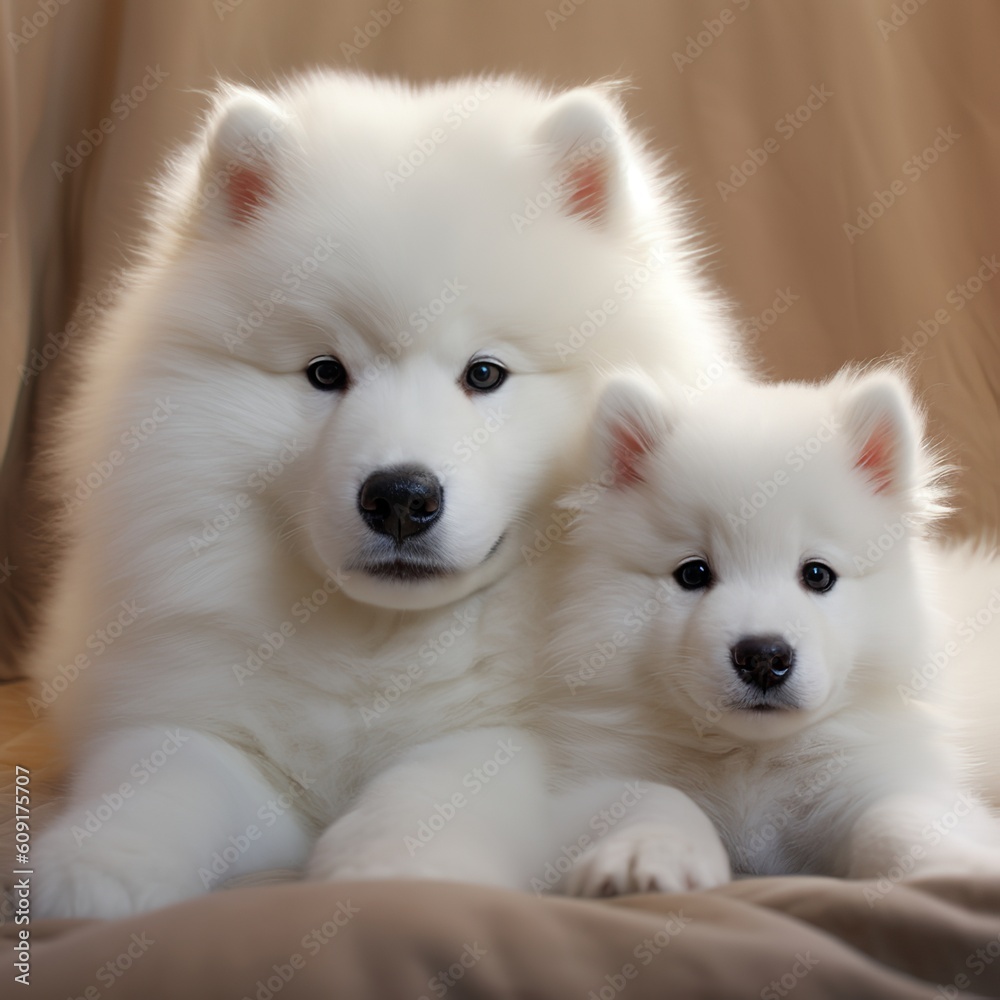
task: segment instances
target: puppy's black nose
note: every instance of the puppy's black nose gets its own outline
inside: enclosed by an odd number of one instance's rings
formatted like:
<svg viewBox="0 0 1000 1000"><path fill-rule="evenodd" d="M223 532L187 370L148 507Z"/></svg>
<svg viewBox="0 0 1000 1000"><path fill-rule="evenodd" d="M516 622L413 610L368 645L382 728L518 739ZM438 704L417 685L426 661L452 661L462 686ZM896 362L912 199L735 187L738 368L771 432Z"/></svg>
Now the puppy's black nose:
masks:
<svg viewBox="0 0 1000 1000"><path fill-rule="evenodd" d="M441 483L431 471L419 466L397 466L376 471L365 480L358 494L358 508L363 519L373 531L393 537L399 545L407 538L427 529L440 517L443 507L443 491Z"/></svg>
<svg viewBox="0 0 1000 1000"><path fill-rule="evenodd" d="M778 635L746 637L737 642L730 650L732 664L742 680L764 691L782 685L791 673L794 665L794 651L786 641Z"/></svg>

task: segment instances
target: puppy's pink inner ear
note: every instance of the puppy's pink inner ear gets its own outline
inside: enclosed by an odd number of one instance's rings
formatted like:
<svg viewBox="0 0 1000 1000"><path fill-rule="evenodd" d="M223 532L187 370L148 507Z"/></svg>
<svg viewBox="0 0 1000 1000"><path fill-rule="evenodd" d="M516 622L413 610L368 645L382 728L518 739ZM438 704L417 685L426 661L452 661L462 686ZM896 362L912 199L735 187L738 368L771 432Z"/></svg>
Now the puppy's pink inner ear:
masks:
<svg viewBox="0 0 1000 1000"><path fill-rule="evenodd" d="M895 463L897 443L891 425L883 422L874 428L865 443L855 464L866 474L874 487L876 494L891 490L895 484Z"/></svg>
<svg viewBox="0 0 1000 1000"><path fill-rule="evenodd" d="M256 217L261 206L267 199L271 190L270 180L263 171L247 166L238 166L231 175L227 189L228 205L232 219L241 224L246 224Z"/></svg>
<svg viewBox="0 0 1000 1000"><path fill-rule="evenodd" d="M569 213L590 221L599 221L606 215L609 201L609 167L604 158L599 156L590 158L572 168L567 179L568 192L566 206Z"/></svg>
<svg viewBox="0 0 1000 1000"><path fill-rule="evenodd" d="M614 428L612 442L612 466L615 484L619 486L630 486L646 481L641 468L643 460L649 452L650 443L634 429L624 426Z"/></svg>

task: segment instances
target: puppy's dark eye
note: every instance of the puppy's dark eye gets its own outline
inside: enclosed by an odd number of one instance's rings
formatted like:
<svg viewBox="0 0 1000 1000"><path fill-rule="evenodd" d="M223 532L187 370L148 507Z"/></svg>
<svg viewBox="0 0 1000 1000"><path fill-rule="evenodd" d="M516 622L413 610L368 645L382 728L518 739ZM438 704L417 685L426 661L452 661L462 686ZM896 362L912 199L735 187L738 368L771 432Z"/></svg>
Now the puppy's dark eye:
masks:
<svg viewBox="0 0 1000 1000"><path fill-rule="evenodd" d="M347 383L347 372L339 360L331 356L322 356L312 360L306 370L306 375L310 383L316 388L323 391L333 391L345 388Z"/></svg>
<svg viewBox="0 0 1000 1000"><path fill-rule="evenodd" d="M699 559L692 559L683 563L675 570L673 577L681 587L687 590L693 590L704 589L711 585L713 579L711 571L706 561Z"/></svg>
<svg viewBox="0 0 1000 1000"><path fill-rule="evenodd" d="M503 382L508 374L507 370L495 362L489 361L475 361L467 369L464 376L464 384L470 389L477 392L489 392L498 388Z"/></svg>
<svg viewBox="0 0 1000 1000"><path fill-rule="evenodd" d="M802 581L807 588L818 593L825 593L833 587L837 580L836 573L828 566L818 561L811 561L804 565L801 572Z"/></svg>

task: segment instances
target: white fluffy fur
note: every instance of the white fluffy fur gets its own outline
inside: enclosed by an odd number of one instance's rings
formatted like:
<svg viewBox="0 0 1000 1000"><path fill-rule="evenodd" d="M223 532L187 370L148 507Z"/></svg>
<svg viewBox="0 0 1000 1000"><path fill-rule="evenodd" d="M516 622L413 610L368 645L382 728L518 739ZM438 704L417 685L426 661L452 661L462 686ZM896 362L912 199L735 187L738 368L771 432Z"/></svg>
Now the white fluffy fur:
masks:
<svg viewBox="0 0 1000 1000"><path fill-rule="evenodd" d="M597 86L554 95L512 79L466 80L419 89L357 76L315 73L265 95L245 88L222 89L201 136L175 162L162 188L144 261L94 344L58 449L64 493L117 450L126 457L67 518L68 551L33 666L71 747L75 776L64 812L36 843L37 910L48 915L117 915L187 897L249 870L308 863L314 877L429 874L526 885L533 810L546 799L540 749L516 729L529 686L542 607L535 591L541 564L525 556L550 521L549 501L586 477L581 441L602 371L631 361L698 385L731 356L726 311L697 277L675 198L627 125L613 90ZM421 583L376 578L364 568L386 549L364 526L355 507L361 481L373 470L405 461L442 471L446 500L425 557L447 564L450 572ZM438 805L463 788L469 800L443 835L413 852L403 842ZM497 392L471 396L460 385L467 364L480 355L502 362L512 373ZM344 392L320 393L303 375L312 358L338 356L353 380ZM468 774L502 752L505 739L519 746L492 795L474 793ZM150 416L160 399L171 412L138 447L122 447L127 430ZM119 615L123 602L135 602L134 620L98 653L96 633ZM592 166L600 197L573 201L573 170ZM450 283L454 301L430 321L411 320ZM564 350L591 310L607 314L578 350ZM390 177L429 143L433 151L399 183ZM81 652L89 659L68 684L63 679ZM248 659L263 643L272 649L262 666Z"/></svg>
<svg viewBox="0 0 1000 1000"><path fill-rule="evenodd" d="M993 745L990 769L973 767L972 740L956 726L947 694L963 676L967 700L996 687L985 666L996 661L996 626L991 644L984 627L938 670L926 667L958 632L941 626L946 603L959 621L986 605L998 586L997 564L980 553L942 553L929 538L928 526L940 509L939 469L923 440L923 421L897 371L843 372L823 385L737 383L690 400L672 389L666 397L646 379L627 376L609 386L599 408L593 446L595 470L617 470L608 489L566 501L578 511L563 599L550 647L547 698L561 702L542 711L544 729L562 748L562 762L580 775L631 775L675 785L701 807L722 835L735 871L760 874L811 873L896 880L904 872L1000 870L1000 826L976 796L996 773L996 736L987 739L989 712L980 710L973 738ZM729 651L743 636L783 635L796 654L786 683L762 694L739 678ZM692 556L708 561L715 581L706 589L684 590L672 574ZM799 571L811 559L832 566L839 579L825 594L806 588ZM601 846L606 857L647 851L630 830ZM662 824L663 835L676 838L690 820L682 816Z"/></svg>

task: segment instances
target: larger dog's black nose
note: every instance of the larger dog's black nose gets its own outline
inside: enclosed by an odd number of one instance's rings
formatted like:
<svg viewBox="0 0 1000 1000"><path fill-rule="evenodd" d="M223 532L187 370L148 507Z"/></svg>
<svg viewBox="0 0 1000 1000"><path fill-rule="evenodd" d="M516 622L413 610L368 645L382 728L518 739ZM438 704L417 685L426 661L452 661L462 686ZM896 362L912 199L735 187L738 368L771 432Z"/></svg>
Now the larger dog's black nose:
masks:
<svg viewBox="0 0 1000 1000"><path fill-rule="evenodd" d="M399 545L407 538L427 529L440 517L443 507L443 491L440 481L430 470L417 466L397 466L376 471L365 480L359 492L358 505L362 517L372 530L393 537Z"/></svg>
<svg viewBox="0 0 1000 1000"><path fill-rule="evenodd" d="M746 637L737 642L730 650L733 665L742 680L764 691L782 685L791 673L794 665L794 650L781 636L767 635Z"/></svg>

